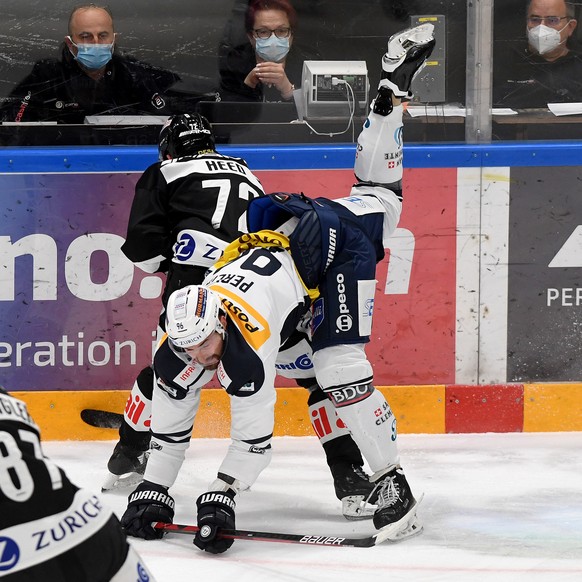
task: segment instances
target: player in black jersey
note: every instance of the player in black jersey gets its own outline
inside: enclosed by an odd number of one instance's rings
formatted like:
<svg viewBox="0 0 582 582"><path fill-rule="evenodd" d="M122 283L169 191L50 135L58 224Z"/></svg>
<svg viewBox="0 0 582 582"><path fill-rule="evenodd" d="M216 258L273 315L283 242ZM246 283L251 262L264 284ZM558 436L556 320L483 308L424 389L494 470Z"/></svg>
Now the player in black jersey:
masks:
<svg viewBox="0 0 582 582"><path fill-rule="evenodd" d="M110 509L106 508L98 496L71 483L64 471L43 455L38 427L30 415L24 402L13 397L0 387L0 524L0 578L9 582L146 582L155 580L139 556L129 544L119 522Z"/></svg>
<svg viewBox="0 0 582 582"><path fill-rule="evenodd" d="M162 298L163 306L159 320L158 339L163 332L167 298L175 290L189 284L201 283L206 271L221 255L225 245L247 230L246 223L246 210L250 199L264 195L263 187L242 159L216 153L214 133L208 119L198 114L182 114L171 117L160 131L159 146L159 161L148 167L137 182L128 224L126 240L122 247L124 254L137 266L148 273L161 272L166 273L166 283ZM134 485L141 480L145 466L150 438L149 423L154 376L151 366L147 366L139 374L132 388L125 411L134 403L142 403L141 414L125 415L119 432L120 438L108 463L109 475L101 488L105 491L123 485Z"/></svg>
<svg viewBox="0 0 582 582"><path fill-rule="evenodd" d="M159 161L148 167L136 185L123 252L134 264L147 272L167 272L166 286L162 298L163 307L159 321L158 335L160 339L165 326L165 308L169 295L177 289L202 282L206 272L220 257L227 244L248 230L246 215L249 201L264 195L263 187L242 159L216 153L214 133L208 120L199 114L183 114L172 117L161 130L159 142ZM305 353L305 337L298 332L285 345L278 362L278 371L309 390L310 417L319 428L315 431L321 441L333 478L336 495L342 502L342 511L347 520L371 517L374 509L362 507L361 500L371 492L369 481L362 471L363 459L349 432L338 420L329 401L317 386L310 363L300 369L294 365ZM108 463L109 475L103 485L104 491L123 486L134 485L141 481L147 460L150 433L149 428L154 375L150 365L139 373L132 389L125 411L137 409L131 403L140 403L141 414L126 414L119 432L120 438Z"/></svg>

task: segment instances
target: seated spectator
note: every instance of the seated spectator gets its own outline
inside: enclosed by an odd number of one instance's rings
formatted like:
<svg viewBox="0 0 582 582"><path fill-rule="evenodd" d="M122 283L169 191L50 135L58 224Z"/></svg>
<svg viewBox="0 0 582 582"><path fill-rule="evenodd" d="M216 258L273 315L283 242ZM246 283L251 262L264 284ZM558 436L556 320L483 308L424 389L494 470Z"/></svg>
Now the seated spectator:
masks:
<svg viewBox="0 0 582 582"><path fill-rule="evenodd" d="M537 108L546 107L548 103L563 102L582 102L582 55L571 48L572 35L577 26L573 5L562 0L530 0L527 7L526 27L528 47L517 51L512 55L503 54L502 58L498 59L494 70L493 97L493 105L516 108Z"/></svg>
<svg viewBox="0 0 582 582"><path fill-rule="evenodd" d="M246 39L244 43L233 46L227 41L222 43L219 51L220 63L220 98L224 101L270 101L275 102L292 100L295 85L300 86L303 62L310 57L293 44L297 21L296 12L288 0L250 0L245 16Z"/></svg>
<svg viewBox="0 0 582 582"><path fill-rule="evenodd" d="M74 8L70 16L68 28L69 34L63 42L61 59L44 59L35 63L33 70L11 93L0 111L0 118L4 121L56 121L62 123L83 123L85 116L98 114L109 115L169 115L171 110L163 93L180 79L176 74L153 66L117 52L112 14L108 8L90 4Z"/></svg>

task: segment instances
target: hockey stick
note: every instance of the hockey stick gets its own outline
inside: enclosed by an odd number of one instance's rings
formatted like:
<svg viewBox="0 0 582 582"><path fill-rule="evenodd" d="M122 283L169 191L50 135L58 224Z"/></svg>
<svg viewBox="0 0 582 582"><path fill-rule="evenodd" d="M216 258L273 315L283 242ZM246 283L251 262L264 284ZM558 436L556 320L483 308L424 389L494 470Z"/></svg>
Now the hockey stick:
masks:
<svg viewBox="0 0 582 582"><path fill-rule="evenodd" d="M123 419L123 414L108 411L93 409L82 409L80 415L82 420L91 426L99 428L110 428L117 429L121 426Z"/></svg>
<svg viewBox="0 0 582 582"><path fill-rule="evenodd" d="M323 546L348 547L361 547L366 548L375 546L386 541L394 543L420 534L423 530L422 524L418 521L416 515L418 506L425 494L422 494L405 516L398 521L385 526L372 536L357 538L346 538L342 537L307 534L296 534L265 532L250 530L221 530L218 537L235 540L243 540L286 543ZM189 535L194 535L199 531L200 527L192 525L172 524L160 522L155 522L151 525L156 529L169 533L173 533Z"/></svg>
<svg viewBox="0 0 582 582"><path fill-rule="evenodd" d="M244 540L268 542L289 543L294 544L341 547L361 547L365 548L375 546L377 542L377 535L360 538L348 538L332 536L279 533L265 532L250 530L222 530L218 537L235 540ZM159 522L153 522L153 527L164 532L188 535L194 535L199 531L199 527L193 525L171 524Z"/></svg>

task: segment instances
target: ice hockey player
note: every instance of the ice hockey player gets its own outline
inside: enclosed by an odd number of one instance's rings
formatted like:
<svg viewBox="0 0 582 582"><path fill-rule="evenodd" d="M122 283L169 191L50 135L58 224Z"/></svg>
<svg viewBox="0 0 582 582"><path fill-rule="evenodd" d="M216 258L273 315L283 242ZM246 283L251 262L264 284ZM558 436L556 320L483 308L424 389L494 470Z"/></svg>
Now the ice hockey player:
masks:
<svg viewBox="0 0 582 582"><path fill-rule="evenodd" d="M215 136L211 125L206 118L198 114L182 114L171 117L161 130L158 147L160 160L148 167L137 183L129 220L126 241L121 248L129 259L146 272L167 272L158 335L162 335L165 323L165 305L172 292L187 285L202 283L205 273L220 256L227 244L247 230L246 212L249 200L265 195L261 184L242 159L219 154L215 148ZM309 389L310 413L314 419L329 417L329 422L319 423L318 431L334 481L336 495L342 502L342 511L347 519L370 518L374 507L361 503L372 489L362 467L364 463L360 452L347 431L336 418L330 402L317 386L310 363L298 371L291 358L301 357L302 339L298 333L288 343L279 363L282 373L296 379L299 384ZM136 486L143 478L150 440L149 428L154 377L151 366L147 366L138 375L128 400L118 441L108 462L109 473L101 489L106 491L123 486ZM193 373L188 376L193 382L199 373Z"/></svg>
<svg viewBox="0 0 582 582"><path fill-rule="evenodd" d="M153 577L137 553L128 543L119 521L94 493L79 488L70 481L64 471L45 457L41 448L39 428L30 415L24 402L13 397L0 387L0 458L2 462L2 475L0 479L0 577L7 582L119 582L154 581Z"/></svg>
<svg viewBox="0 0 582 582"><path fill-rule="evenodd" d="M160 132L158 145L159 161L149 166L137 182L128 224L126 240L122 247L124 254L138 267L148 273L161 272L166 273L166 283L162 298L162 309L159 321L158 337L162 334L165 323L164 309L169 295L175 290L189 284L199 284L203 279L206 271L220 256L227 243L246 231L246 210L250 199L265 194L261 184L242 159L219 154L215 149L215 137L211 125L206 118L198 114L181 114L170 117ZM124 485L128 487L141 481L145 466L150 439L149 424L154 377L151 366L147 366L139 373L130 393L117 443L108 462L109 475L102 486L104 491Z"/></svg>
<svg viewBox="0 0 582 582"><path fill-rule="evenodd" d="M421 533L422 526L416 516L417 503L401 467L396 442L396 422L388 403L372 383L374 373L363 349L370 336L375 287L375 265L383 256L388 237L394 232L401 213L402 141L402 98L409 98L412 80L434 48L433 25L425 24L392 36L382 61L383 73L378 92L358 140L355 173L358 181L346 199L313 199L297 194L274 194L254 200L249 206L249 225L252 232L231 243L202 285L192 285L171 294L167 308L167 339L159 346L153 361L160 389L154 391L153 446L143 482L131 496L121 522L130 536L155 537L150 521L173 521L173 504L150 500L168 494L183 460L187 442L180 441L195 417L200 393L185 391L180 376L188 365L202 365L209 376L215 372L222 386L231 395L232 441L215 481L197 500L199 530L193 543L211 554L225 552L233 542L220 536L221 529L235 528L235 495L253 484L270 459L276 395L273 382L280 341L288 338L309 307L311 312L312 355L317 381L348 428L374 474L370 477L378 503L372 520L384 539L396 541Z"/></svg>

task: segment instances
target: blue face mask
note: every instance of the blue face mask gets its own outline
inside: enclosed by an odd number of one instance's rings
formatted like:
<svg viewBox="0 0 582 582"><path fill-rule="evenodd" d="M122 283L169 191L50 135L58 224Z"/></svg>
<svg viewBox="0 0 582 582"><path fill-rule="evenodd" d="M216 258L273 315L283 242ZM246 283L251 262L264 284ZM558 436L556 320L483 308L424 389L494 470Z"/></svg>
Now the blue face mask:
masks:
<svg viewBox="0 0 582 582"><path fill-rule="evenodd" d="M267 39L256 38L255 53L261 58L266 61L273 62L281 62L287 55L290 49L289 38L278 38L274 33Z"/></svg>
<svg viewBox="0 0 582 582"><path fill-rule="evenodd" d="M112 56L114 43L108 44L85 44L81 43L77 44L73 43L78 50L77 56L71 52L76 60L84 67L90 70L97 70L103 68L111 60Z"/></svg>

